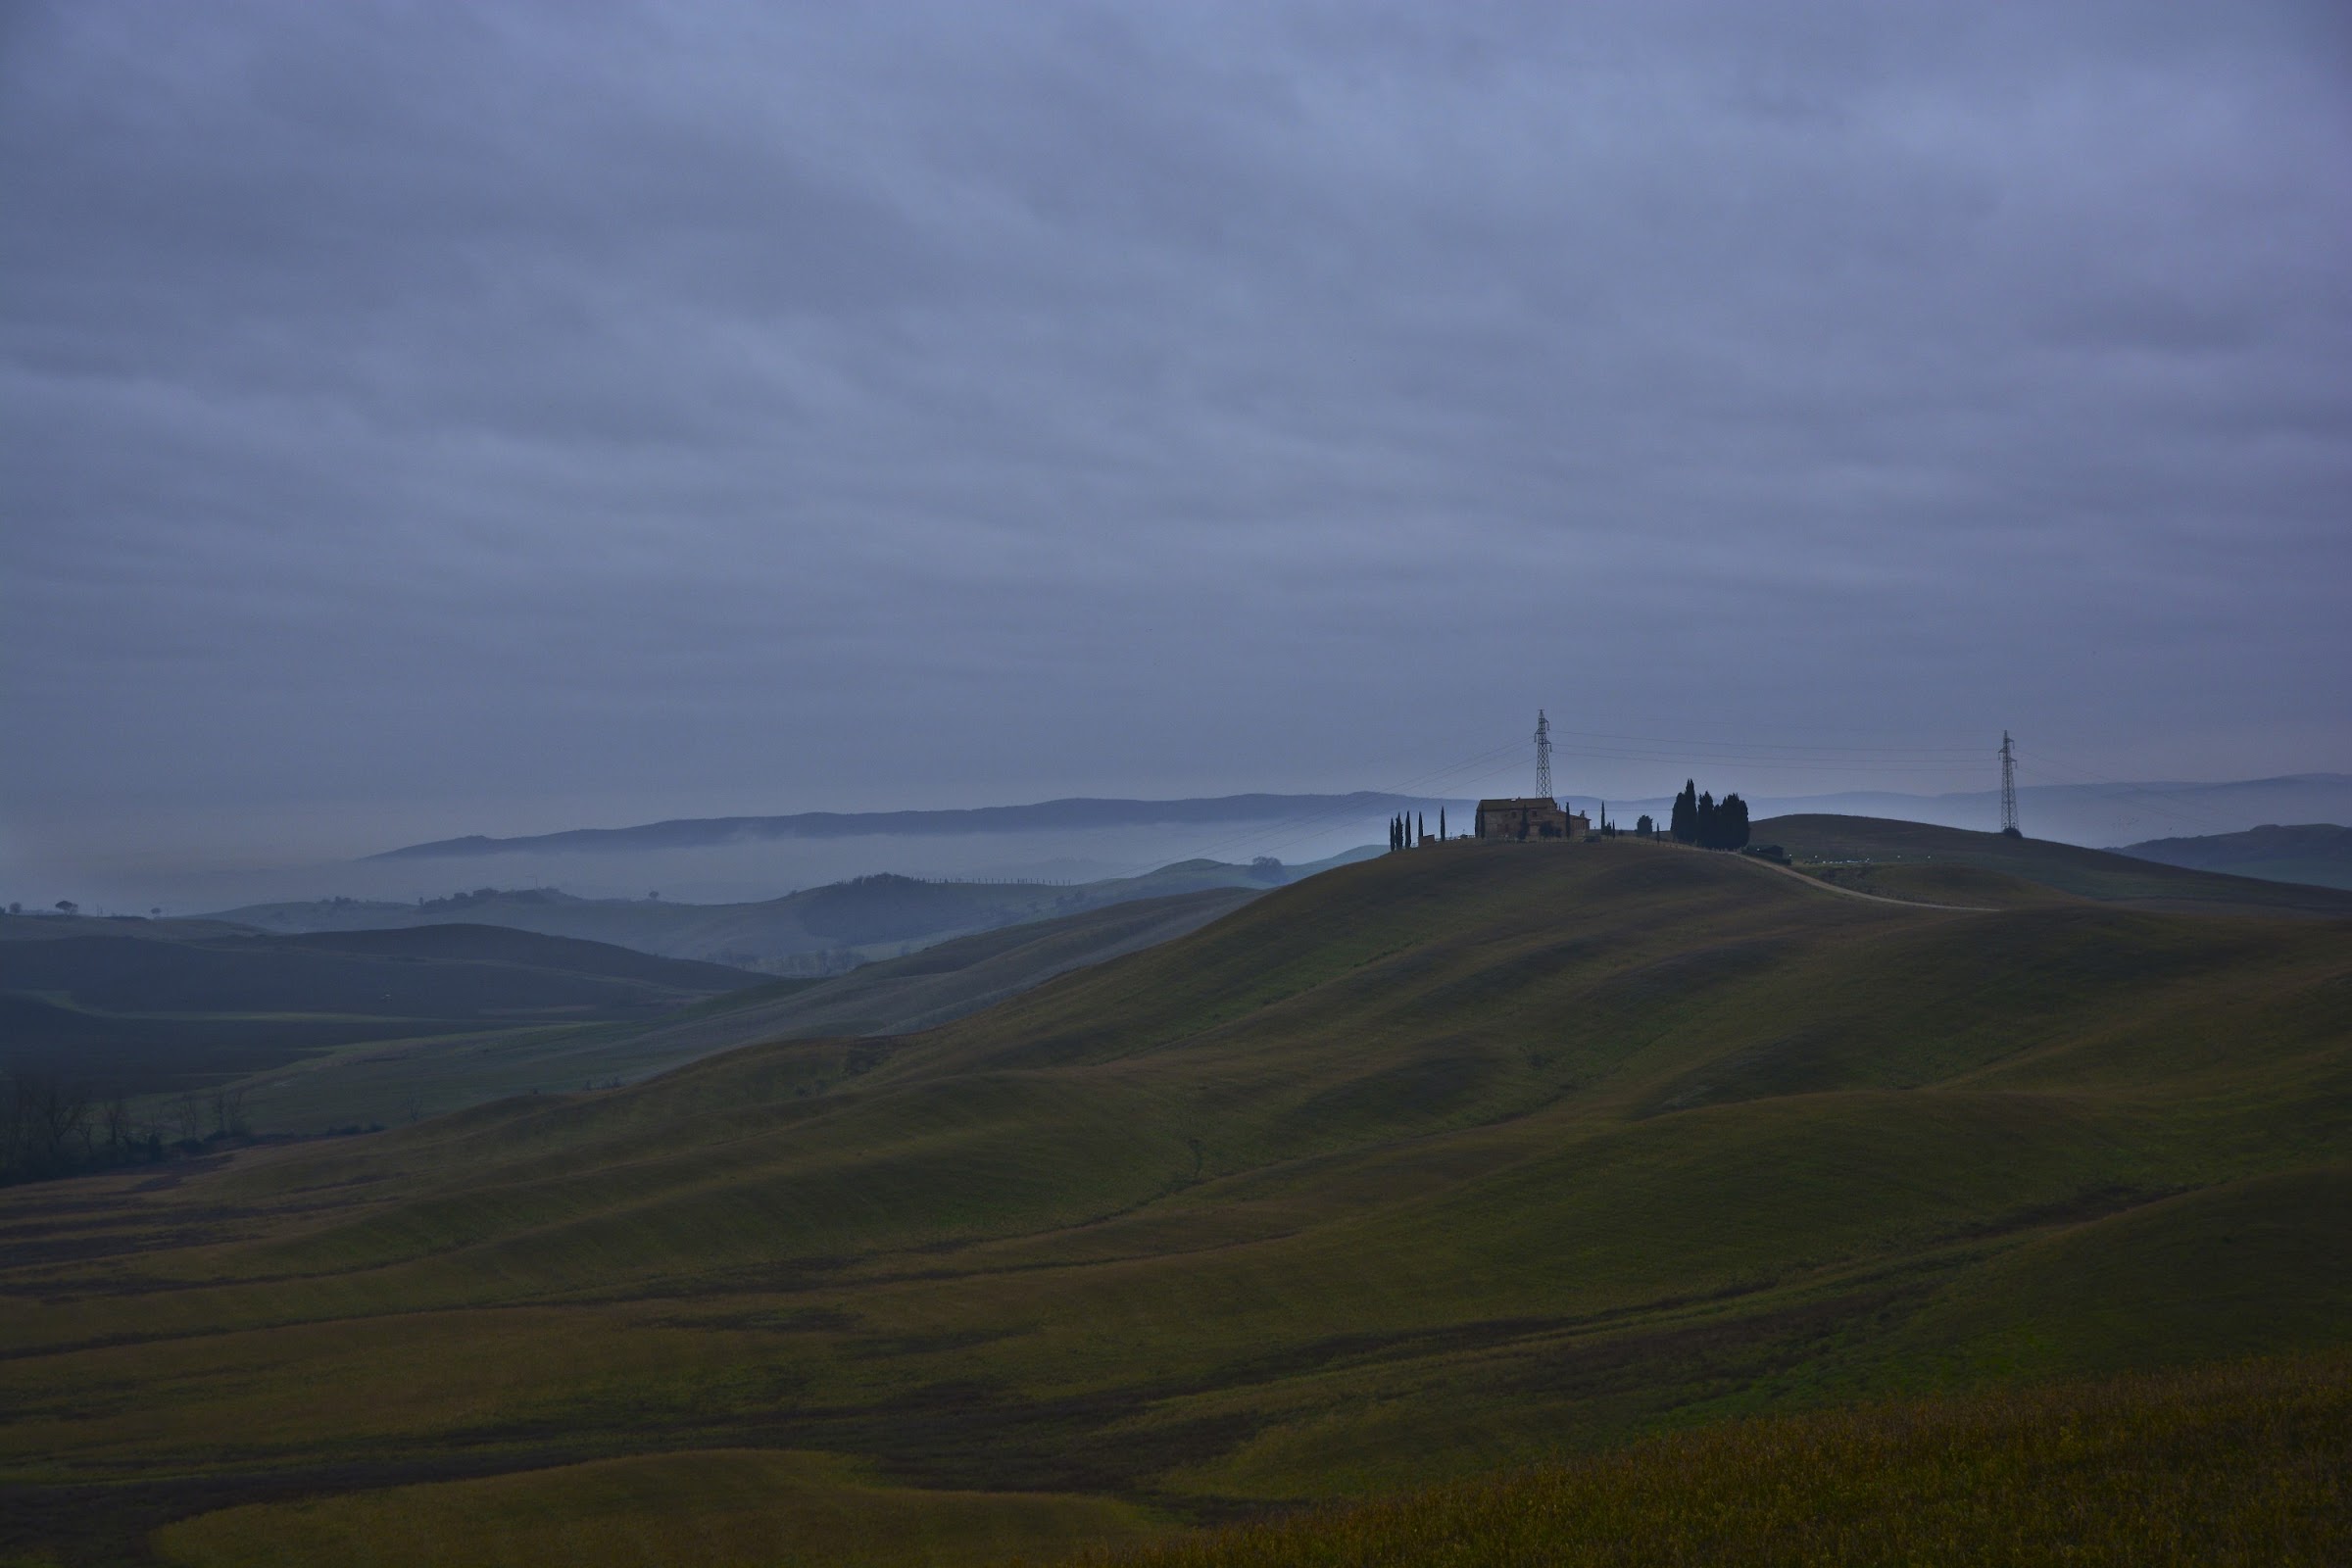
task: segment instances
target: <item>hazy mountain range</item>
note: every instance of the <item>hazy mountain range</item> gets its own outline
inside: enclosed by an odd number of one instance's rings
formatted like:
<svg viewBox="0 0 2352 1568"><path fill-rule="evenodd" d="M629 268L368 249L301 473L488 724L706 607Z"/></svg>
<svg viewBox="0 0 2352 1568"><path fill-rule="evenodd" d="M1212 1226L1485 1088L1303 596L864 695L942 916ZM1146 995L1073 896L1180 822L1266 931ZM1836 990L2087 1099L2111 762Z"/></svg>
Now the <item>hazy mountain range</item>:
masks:
<svg viewBox="0 0 2352 1568"><path fill-rule="evenodd" d="M777 839L887 838L1046 833L1084 834L1123 828L1185 826L1218 828L1294 823L1307 829L1326 821L1343 835L1399 811L1450 814L1456 827L1468 828L1476 800L1356 792L1344 795L1256 794L1163 801L1071 798L1020 806L859 813L826 812L668 820L622 828L591 828L501 839L477 835L402 847L368 858L374 860L449 858L519 854L636 851L736 845ZM2018 791L2030 837L2103 844L2136 823L2178 823L2215 832L2237 831L2240 817L2352 816L2352 774L2320 773L2223 783L2151 782L2031 786ZM1823 813L1881 816L1974 829L2000 825L1997 790L1929 795L1867 791L1781 797L1745 792L1755 816ZM1612 817L1629 822L1636 813L1663 814L1672 801L1662 797L1608 803ZM1718 795L1740 788L1737 774L1698 782Z"/></svg>
<svg viewBox="0 0 2352 1568"><path fill-rule="evenodd" d="M459 924L502 926L787 975L819 976L914 951L953 937L1079 913L1123 904L1217 889L1263 891L1355 857L1345 857L1299 866L1235 864L1202 859L1178 862L1140 876L1078 884L920 880L887 873L858 878L758 902L700 904L658 899L586 899L549 888L478 890L413 904L343 898L248 906L221 911L212 918L242 928L280 933L348 931Z"/></svg>
<svg viewBox="0 0 2352 1568"><path fill-rule="evenodd" d="M1144 826L1227 826L1322 817L1348 821L1461 804L1373 792L1356 792L1345 795L1248 794L1223 797L1153 801L1093 798L1068 798L1027 805L946 809L847 812L818 811L780 815L674 819L623 828L590 828L502 839L476 835L400 848L368 858L388 859L464 857L537 851L617 851L710 846L784 838L892 837L1050 832L1078 833Z"/></svg>
<svg viewBox="0 0 2352 1568"><path fill-rule="evenodd" d="M94 879L63 890L88 906L183 911L344 897L409 905L482 888L558 888L580 899L749 904L867 875L1076 884L1138 877L1185 860L1311 862L1385 840L1388 817L1402 810L1456 832L1469 830L1475 800L1364 791L1343 794L1255 794L1160 801L1075 798L1023 805L917 811L823 812L679 819L502 838L474 835L405 846L342 862L147 877L132 886ZM2219 783L2146 782L2027 786L2019 794L2027 836L2092 847L2243 831L2265 824L2352 822L2352 774L2317 773ZM1925 795L1871 791L1781 796L1751 790L1736 768L1695 773L1701 789L1744 794L1755 817L1820 813L1869 815L1984 831L1999 825L1998 793L1988 790ZM1629 827L1644 812L1663 819L1670 797L1598 800L1569 777L1563 793L1584 810L1605 806L1610 818Z"/></svg>

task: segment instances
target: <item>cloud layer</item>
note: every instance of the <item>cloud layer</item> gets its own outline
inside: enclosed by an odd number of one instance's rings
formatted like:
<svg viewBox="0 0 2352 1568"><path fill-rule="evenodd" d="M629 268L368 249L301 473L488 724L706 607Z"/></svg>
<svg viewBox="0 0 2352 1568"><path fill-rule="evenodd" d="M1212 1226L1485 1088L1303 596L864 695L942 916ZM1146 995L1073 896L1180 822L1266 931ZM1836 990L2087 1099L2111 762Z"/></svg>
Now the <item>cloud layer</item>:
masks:
<svg viewBox="0 0 2352 1568"><path fill-rule="evenodd" d="M0 559L8 856L317 854L704 811L952 806L1074 794L1379 787L1522 735L1539 703L1571 734L1561 771L1596 793L1656 794L1680 781L1675 749L1581 737L1703 739L1771 788L1972 786L2003 725L2081 770L2215 778L2351 764L2352 35L2334 7L1451 7L1337 5L517 6L122 4L14 11L0 29Z"/></svg>

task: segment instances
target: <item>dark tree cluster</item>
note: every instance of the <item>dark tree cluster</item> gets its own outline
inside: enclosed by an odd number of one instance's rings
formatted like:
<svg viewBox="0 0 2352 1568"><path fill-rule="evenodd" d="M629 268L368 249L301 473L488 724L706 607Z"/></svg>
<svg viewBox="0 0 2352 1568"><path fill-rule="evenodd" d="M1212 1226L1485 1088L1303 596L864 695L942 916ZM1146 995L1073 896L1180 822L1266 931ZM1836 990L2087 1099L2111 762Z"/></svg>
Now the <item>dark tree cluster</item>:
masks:
<svg viewBox="0 0 2352 1568"><path fill-rule="evenodd" d="M1719 804L1710 794L1697 791L1694 781L1687 781L1685 789L1674 801L1668 831L1675 840L1712 849L1738 850L1749 841L1749 821L1747 804L1737 794L1727 794Z"/></svg>
<svg viewBox="0 0 2352 1568"><path fill-rule="evenodd" d="M156 1120L137 1120L125 1092L116 1087L101 1088L34 1066L20 1064L0 1069L0 1185L82 1174L162 1160L175 1154L194 1154L221 1144L241 1142L251 1137L244 1089L228 1085L186 1089L154 1112Z"/></svg>
<svg viewBox="0 0 2352 1568"><path fill-rule="evenodd" d="M166 1153L161 1132L153 1126L134 1125L125 1096L118 1090L99 1091L47 1072L17 1067L0 1075L0 1183L33 1180L160 1159Z"/></svg>

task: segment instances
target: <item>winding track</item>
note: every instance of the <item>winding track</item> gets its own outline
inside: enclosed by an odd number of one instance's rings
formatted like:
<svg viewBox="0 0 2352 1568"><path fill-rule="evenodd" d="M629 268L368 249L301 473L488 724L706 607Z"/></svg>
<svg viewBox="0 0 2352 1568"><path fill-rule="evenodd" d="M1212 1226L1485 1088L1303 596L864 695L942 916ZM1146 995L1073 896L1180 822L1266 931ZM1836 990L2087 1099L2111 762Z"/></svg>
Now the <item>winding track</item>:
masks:
<svg viewBox="0 0 2352 1568"><path fill-rule="evenodd" d="M1994 906L1961 906L1897 899L1847 888L1810 876L1789 866L1752 857L1736 856L1741 862L1796 879L1814 889L1853 899L1915 909L1932 909L1958 912L1998 912Z"/></svg>

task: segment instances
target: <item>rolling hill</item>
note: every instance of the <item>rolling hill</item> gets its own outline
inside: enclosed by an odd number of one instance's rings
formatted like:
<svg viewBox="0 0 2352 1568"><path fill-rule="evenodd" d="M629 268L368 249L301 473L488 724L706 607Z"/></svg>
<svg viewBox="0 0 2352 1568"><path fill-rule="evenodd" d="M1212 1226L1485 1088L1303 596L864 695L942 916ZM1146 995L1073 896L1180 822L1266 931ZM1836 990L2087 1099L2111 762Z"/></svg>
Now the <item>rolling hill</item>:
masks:
<svg viewBox="0 0 2352 1568"><path fill-rule="evenodd" d="M169 1185L109 1179L0 1195L0 1469L8 1544L85 1560L151 1547L169 1560L432 1561L460 1540L478 1560L754 1561L846 1549L836 1524L865 1511L966 1521L957 1539L870 1549L874 1562L1027 1553L1462 1478L1728 1420L2338 1348L2351 1339L2352 921L2197 909L2169 882L2155 910L2081 896L1977 912L1852 897L1748 858L1623 840L1580 846L1452 846L1380 858L1265 894L1188 936L1061 976L983 1011L892 1040L786 1040L711 1056L633 1088L500 1102L367 1139L251 1152Z"/></svg>
<svg viewBox="0 0 2352 1568"><path fill-rule="evenodd" d="M2117 853L2167 864L2242 876L2352 890L2352 828L2325 823L2284 826L2263 825L2244 832L2148 841L2125 847Z"/></svg>

